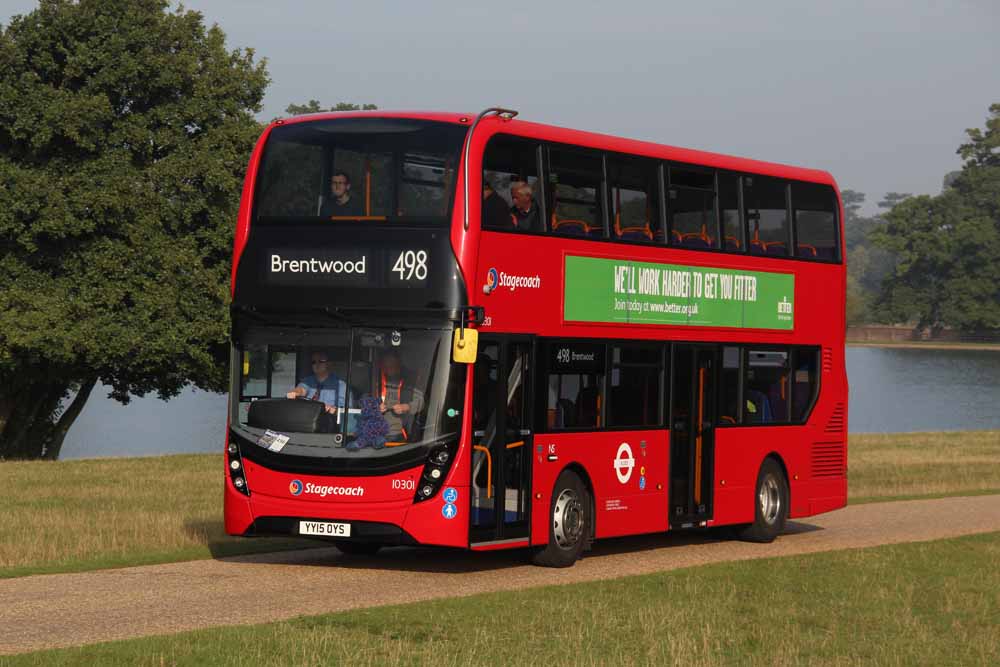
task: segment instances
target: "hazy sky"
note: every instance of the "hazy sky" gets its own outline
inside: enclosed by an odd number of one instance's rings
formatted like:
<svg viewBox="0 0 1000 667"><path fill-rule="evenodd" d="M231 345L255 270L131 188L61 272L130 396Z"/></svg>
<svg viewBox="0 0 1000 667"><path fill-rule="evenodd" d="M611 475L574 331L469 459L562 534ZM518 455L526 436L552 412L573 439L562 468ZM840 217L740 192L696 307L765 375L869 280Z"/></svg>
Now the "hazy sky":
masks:
<svg viewBox="0 0 1000 667"><path fill-rule="evenodd" d="M381 108L476 112L497 104L518 109L525 119L647 140L829 170L843 187L866 192L871 210L886 191L937 194L945 173L961 166L955 152L968 127L983 126L991 103L1000 102L1000 4L995 0L954 0L950 2L825 0L814 4L798 0L763 2L567 2L405 2L317 0L188 0L185 4L221 26L231 47L250 47L267 60L271 79L261 119L278 117L289 103L317 99L327 107L338 101L374 103ZM27 0L0 0L0 22L36 6Z"/></svg>

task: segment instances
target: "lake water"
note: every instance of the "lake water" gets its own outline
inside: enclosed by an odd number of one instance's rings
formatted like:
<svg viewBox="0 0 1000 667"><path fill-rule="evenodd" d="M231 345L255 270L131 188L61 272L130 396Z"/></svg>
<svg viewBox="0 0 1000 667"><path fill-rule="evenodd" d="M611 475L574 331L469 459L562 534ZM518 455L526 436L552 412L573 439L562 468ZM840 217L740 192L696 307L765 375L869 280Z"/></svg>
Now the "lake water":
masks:
<svg viewBox="0 0 1000 667"><path fill-rule="evenodd" d="M943 350L872 348L847 348L847 367L850 384L849 428L851 433L1000 429L1000 351ZM227 396L189 390L167 403L150 397L134 399L127 407L106 398L107 391L99 385L65 440L61 459L118 456L136 456L181 453L221 453L225 434Z"/></svg>

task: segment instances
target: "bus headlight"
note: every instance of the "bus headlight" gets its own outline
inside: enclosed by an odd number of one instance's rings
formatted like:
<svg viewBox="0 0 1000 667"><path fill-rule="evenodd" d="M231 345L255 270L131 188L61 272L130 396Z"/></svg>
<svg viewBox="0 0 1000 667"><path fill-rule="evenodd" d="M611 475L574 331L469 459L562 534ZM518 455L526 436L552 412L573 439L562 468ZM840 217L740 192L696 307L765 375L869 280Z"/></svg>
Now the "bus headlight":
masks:
<svg viewBox="0 0 1000 667"><path fill-rule="evenodd" d="M439 446L429 452L422 473L422 486L418 487L417 491L414 496L414 503L430 499L436 495L444 481L453 459L453 450L457 442L449 446Z"/></svg>

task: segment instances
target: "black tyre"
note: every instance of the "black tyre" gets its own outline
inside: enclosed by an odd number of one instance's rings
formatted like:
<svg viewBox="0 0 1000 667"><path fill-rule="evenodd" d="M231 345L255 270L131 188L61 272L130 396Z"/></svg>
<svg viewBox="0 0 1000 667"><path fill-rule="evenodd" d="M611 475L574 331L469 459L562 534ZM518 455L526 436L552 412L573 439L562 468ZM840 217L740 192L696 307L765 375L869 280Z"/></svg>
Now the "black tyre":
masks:
<svg viewBox="0 0 1000 667"><path fill-rule="evenodd" d="M568 470L560 474L555 484L550 505L549 536L548 545L536 551L532 560L537 565L548 567L570 567L579 558L589 538L591 530L591 502L589 493L578 475Z"/></svg>
<svg viewBox="0 0 1000 667"><path fill-rule="evenodd" d="M378 543L350 541L344 540L337 540L333 542L337 548L345 554L360 556L371 556L377 553L383 545Z"/></svg>
<svg viewBox="0 0 1000 667"><path fill-rule="evenodd" d="M754 522L737 530L737 536L741 539L752 542L767 543L771 542L784 530L789 512L789 491L787 481L780 465L773 458L768 458L763 463L759 472L755 489L755 518Z"/></svg>

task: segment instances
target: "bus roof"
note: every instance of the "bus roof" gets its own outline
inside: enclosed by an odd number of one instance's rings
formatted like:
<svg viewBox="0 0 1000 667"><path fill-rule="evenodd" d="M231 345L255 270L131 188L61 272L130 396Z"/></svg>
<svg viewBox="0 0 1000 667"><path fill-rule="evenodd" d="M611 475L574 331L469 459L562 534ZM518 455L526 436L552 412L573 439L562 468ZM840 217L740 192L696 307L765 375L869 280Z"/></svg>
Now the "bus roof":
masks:
<svg viewBox="0 0 1000 667"><path fill-rule="evenodd" d="M826 171L729 155L625 138L521 120L507 120L494 116L487 116L479 124L484 127L502 125L505 133L595 149L705 166L714 168L828 184L836 187L836 180ZM327 112L277 119L271 125L280 125L321 120L368 117L401 118L471 125L477 114L443 112L374 110L370 111Z"/></svg>

